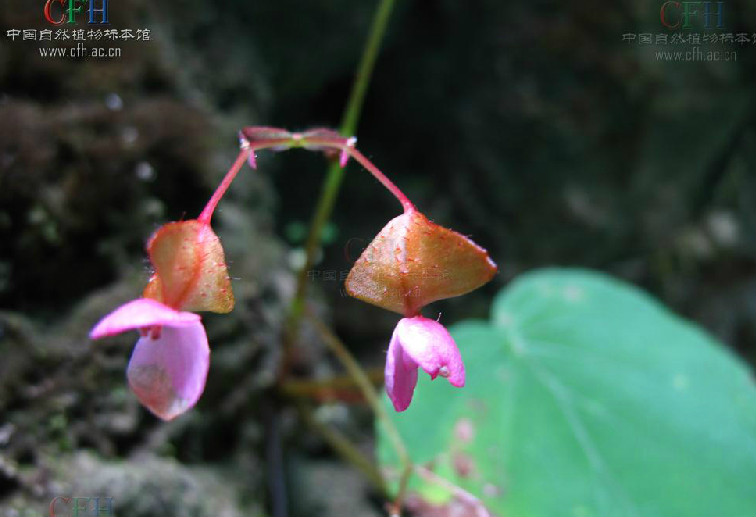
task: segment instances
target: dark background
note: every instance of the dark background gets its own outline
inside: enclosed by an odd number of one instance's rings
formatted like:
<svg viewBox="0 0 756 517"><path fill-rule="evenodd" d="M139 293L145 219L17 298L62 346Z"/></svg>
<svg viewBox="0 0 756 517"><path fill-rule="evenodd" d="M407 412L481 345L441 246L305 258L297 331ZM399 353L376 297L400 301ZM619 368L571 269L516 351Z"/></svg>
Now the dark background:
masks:
<svg viewBox="0 0 756 517"><path fill-rule="evenodd" d="M264 459L270 412L279 414L287 464L286 480L298 515L324 515L333 508L355 515L381 515L363 482L296 421L295 414L267 395L278 356L281 325L294 288L294 272L328 162L314 153L259 154L257 171L244 170L221 205L215 221L229 260L238 306L230 316L204 316L214 352L208 387L196 410L165 425L140 408L125 386L123 373L134 336L93 344L85 336L96 319L140 292L148 273L142 245L161 222L196 217L237 152L236 131L245 125L272 125L294 130L339 124L375 6L373 2L183 2L109 1L111 28L151 29L151 41L102 42L123 48L121 59L40 58L38 47L73 44L8 39L7 29L46 28L41 2L5 1L0 12L0 482L0 515L45 510L53 496L72 493L113 495L118 515L241 515L264 511L269 477ZM720 44L711 49L737 51L737 61L675 63L656 60L654 51L693 48L623 42L623 34L675 34L659 22L660 2L507 2L397 1L357 130L358 146L433 220L467 235L488 249L501 268L495 280L476 293L432 305L425 315L442 313L446 323L487 315L490 296L521 272L547 265L582 266L606 271L646 288L680 314L699 322L753 365L756 354L756 44ZM367 173L350 163L317 271L346 272L363 247L401 207ZM396 316L341 295L341 281L312 280L311 301L367 365L380 367ZM319 415L370 450L370 414L362 408L332 404ZM744 33L756 41L756 4L731 0L724 3L724 30L707 31L698 23L691 33ZM298 357L313 376L338 371L314 336L305 335ZM207 498L186 498L189 489Z"/></svg>

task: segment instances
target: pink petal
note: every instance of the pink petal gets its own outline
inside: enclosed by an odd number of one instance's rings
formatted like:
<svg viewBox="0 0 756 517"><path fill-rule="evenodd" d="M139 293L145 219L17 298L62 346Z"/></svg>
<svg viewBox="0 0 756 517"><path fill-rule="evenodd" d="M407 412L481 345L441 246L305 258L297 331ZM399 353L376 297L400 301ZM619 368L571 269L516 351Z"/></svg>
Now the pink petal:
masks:
<svg viewBox="0 0 756 517"><path fill-rule="evenodd" d="M154 338L150 335L140 338L132 354L127 371L127 377L131 388L142 404L162 420L170 420L194 406L204 389L209 366L209 358L210 352L204 327L198 320L188 326L174 327L165 326L161 330L160 337Z"/></svg>
<svg viewBox="0 0 756 517"><path fill-rule="evenodd" d="M128 330L144 328L155 326L182 327L199 323L200 316L189 312L180 312L154 300L146 298L141 298L124 304L103 318L90 332L90 339L96 339L121 333Z"/></svg>
<svg viewBox="0 0 756 517"><path fill-rule="evenodd" d="M465 383L465 374L464 365L458 349L452 337L443 325L434 320L428 319L420 316L409 318L403 318L398 324L394 334L406 354L434 379L439 375L444 376L453 386L462 387Z"/></svg>
<svg viewBox="0 0 756 517"><path fill-rule="evenodd" d="M401 412L408 408L411 401L418 377L417 364L405 353L397 336L397 329L395 329L391 339L388 351L385 369L385 389L397 412Z"/></svg>

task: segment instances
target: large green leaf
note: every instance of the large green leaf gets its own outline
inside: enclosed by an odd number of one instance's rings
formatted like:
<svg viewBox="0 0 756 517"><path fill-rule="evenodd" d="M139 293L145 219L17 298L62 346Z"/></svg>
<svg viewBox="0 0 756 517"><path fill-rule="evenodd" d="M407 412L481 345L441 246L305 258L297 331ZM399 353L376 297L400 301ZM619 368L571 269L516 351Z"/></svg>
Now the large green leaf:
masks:
<svg viewBox="0 0 756 517"><path fill-rule="evenodd" d="M562 516L719 517L756 517L756 387L750 371L702 329L674 315L640 290L599 273L571 270L546 270L524 275L496 298L491 322L467 322L450 329L463 354L467 371L467 387L458 390L441 381L431 382L423 373L410 408L401 414L391 412L414 462L425 466L480 498L495 515L521 517ZM443 505L452 498L446 488L413 475L410 488L427 501ZM383 467L396 473L397 461L389 440L379 425L378 456Z"/></svg>

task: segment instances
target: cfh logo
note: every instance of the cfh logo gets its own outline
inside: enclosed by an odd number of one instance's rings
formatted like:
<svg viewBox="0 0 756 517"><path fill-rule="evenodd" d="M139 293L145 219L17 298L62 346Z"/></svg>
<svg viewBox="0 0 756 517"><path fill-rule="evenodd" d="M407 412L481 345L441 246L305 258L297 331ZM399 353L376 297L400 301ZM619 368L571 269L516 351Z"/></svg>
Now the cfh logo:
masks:
<svg viewBox="0 0 756 517"><path fill-rule="evenodd" d="M97 7L98 0L47 0L44 6L44 15L47 21L54 25L60 25L66 23L76 23L76 18L78 13L87 14L87 24L109 24L108 17L108 0L99 0L100 7Z"/></svg>
<svg viewBox="0 0 756 517"><path fill-rule="evenodd" d="M708 30L713 28L720 29L724 29L724 1L719 1L715 2L709 1L667 1L662 4L660 11L660 18L662 25L670 29L693 29L693 20L698 19L703 19L703 29ZM715 26L711 22L716 22Z"/></svg>
<svg viewBox="0 0 756 517"><path fill-rule="evenodd" d="M113 510L113 497L87 497L57 496L51 502L49 508L49 517L110 517L114 515Z"/></svg>

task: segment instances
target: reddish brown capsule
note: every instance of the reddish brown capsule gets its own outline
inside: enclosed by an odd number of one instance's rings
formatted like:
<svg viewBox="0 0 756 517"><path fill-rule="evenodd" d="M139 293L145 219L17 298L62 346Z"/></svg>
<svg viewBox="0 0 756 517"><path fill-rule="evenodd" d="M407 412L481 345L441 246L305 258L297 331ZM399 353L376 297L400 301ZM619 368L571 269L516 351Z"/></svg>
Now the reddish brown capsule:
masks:
<svg viewBox="0 0 756 517"><path fill-rule="evenodd" d="M465 294L487 283L497 273L497 267L485 250L463 235L433 223L417 210L409 210L388 223L364 251L349 273L345 286L350 295L369 303L408 316L415 316L422 307L434 301Z"/></svg>
<svg viewBox="0 0 756 517"><path fill-rule="evenodd" d="M190 220L165 224L156 231L148 242L147 250L155 272L143 293L144 297L154 299L174 308L189 311L208 311L227 313L233 309L234 301L222 246L218 237L208 225L196 220Z"/></svg>

